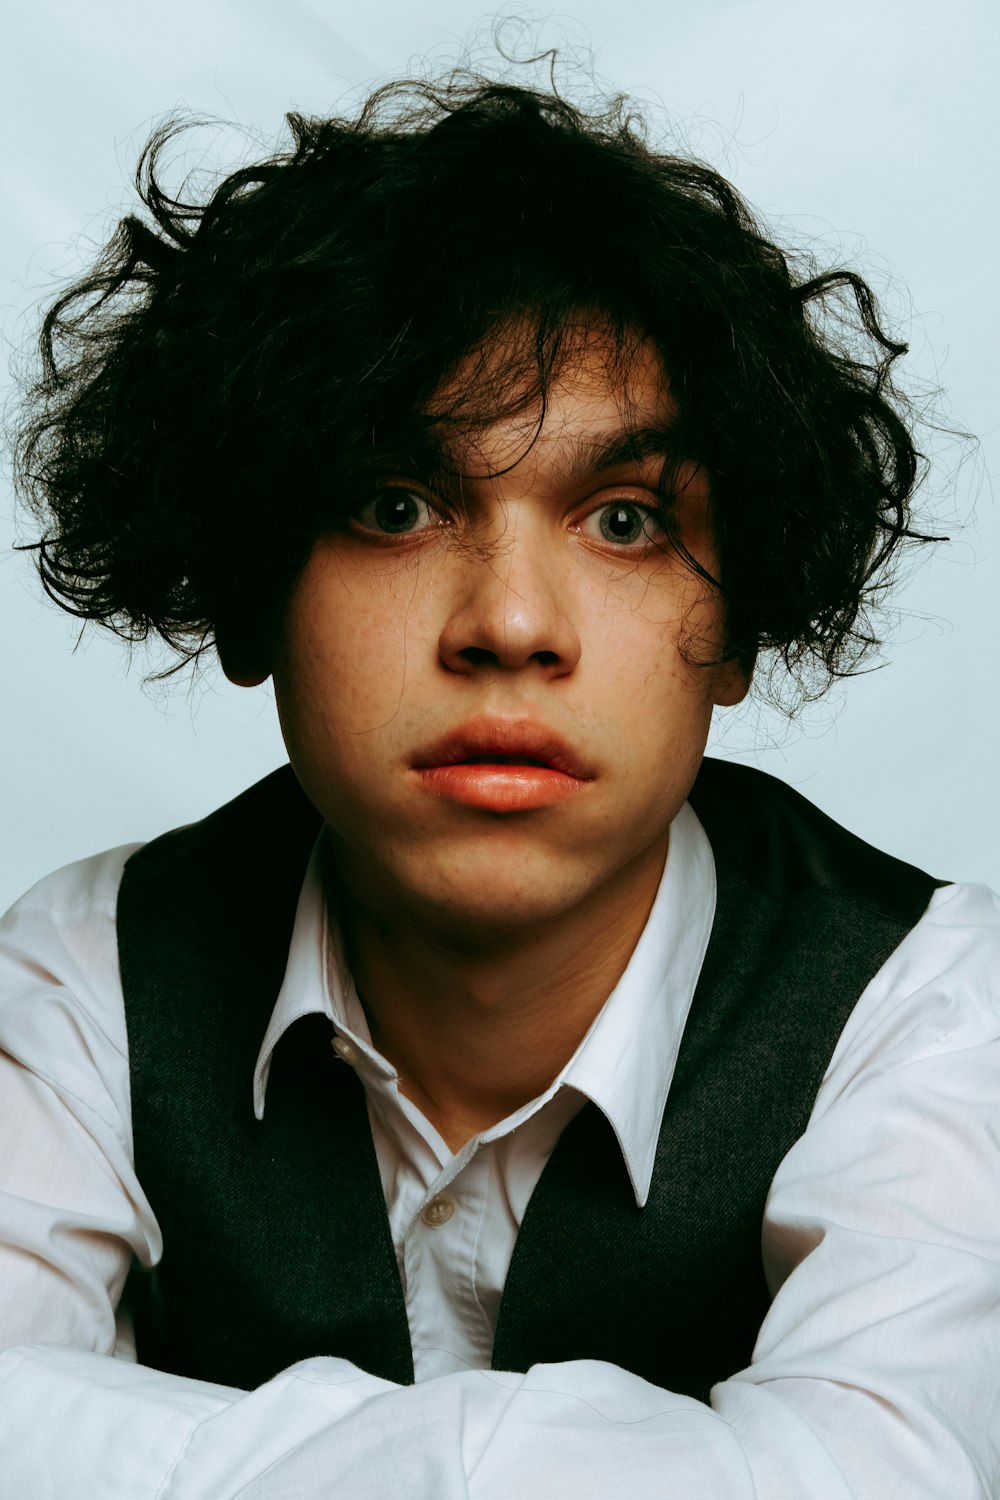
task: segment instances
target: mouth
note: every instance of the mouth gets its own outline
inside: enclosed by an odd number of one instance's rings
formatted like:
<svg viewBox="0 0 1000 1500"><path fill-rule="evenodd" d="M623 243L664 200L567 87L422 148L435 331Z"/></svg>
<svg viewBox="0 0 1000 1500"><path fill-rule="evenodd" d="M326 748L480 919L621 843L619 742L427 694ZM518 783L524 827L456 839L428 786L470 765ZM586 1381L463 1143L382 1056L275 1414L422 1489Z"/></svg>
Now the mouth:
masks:
<svg viewBox="0 0 1000 1500"><path fill-rule="evenodd" d="M585 789L595 778L595 774L556 733L534 721L521 718L483 717L460 726L417 755L412 767L425 789L448 799L491 812L530 811L556 803Z"/></svg>
<svg viewBox="0 0 1000 1500"><path fill-rule="evenodd" d="M420 753L413 762L414 769L422 770L461 764L477 765L518 766L551 770L579 780L593 780L593 773L558 735L546 727L528 719L496 716L479 718L460 726Z"/></svg>

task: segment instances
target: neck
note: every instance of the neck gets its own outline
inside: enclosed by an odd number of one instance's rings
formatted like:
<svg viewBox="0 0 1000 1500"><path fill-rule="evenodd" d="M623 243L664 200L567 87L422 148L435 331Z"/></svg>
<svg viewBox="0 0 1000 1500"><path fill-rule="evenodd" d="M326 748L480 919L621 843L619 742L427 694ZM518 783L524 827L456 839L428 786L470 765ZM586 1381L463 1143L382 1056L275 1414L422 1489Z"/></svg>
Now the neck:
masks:
<svg viewBox="0 0 1000 1500"><path fill-rule="evenodd" d="M397 902L369 904L342 894L340 914L355 982L367 1015L373 1043L399 1073L401 1091L421 1109L453 1151L547 1089L575 1051L625 969L647 919L663 868L662 848L583 905L540 923L494 934L441 932L420 913L409 913Z"/></svg>

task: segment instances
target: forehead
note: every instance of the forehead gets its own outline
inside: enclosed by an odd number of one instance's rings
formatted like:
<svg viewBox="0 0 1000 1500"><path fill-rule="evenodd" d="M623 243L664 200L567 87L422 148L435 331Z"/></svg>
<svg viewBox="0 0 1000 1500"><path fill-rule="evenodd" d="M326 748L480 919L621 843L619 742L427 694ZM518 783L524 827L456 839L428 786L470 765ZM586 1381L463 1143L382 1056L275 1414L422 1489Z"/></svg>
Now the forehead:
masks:
<svg viewBox="0 0 1000 1500"><path fill-rule="evenodd" d="M560 337L559 346L547 357L540 351L534 330L522 328L475 349L465 356L441 383L426 412L439 430L439 440L451 463L465 474L490 473L543 466L570 469L608 467L665 452L678 414L662 359L654 344L637 333L618 338L600 323L573 326Z"/></svg>

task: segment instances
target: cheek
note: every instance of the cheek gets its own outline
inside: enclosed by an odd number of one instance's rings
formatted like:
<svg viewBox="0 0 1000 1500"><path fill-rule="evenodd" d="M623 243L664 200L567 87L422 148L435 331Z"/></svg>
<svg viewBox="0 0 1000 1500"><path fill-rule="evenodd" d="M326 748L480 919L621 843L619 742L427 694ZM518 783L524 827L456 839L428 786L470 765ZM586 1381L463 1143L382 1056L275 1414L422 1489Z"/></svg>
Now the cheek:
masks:
<svg viewBox="0 0 1000 1500"><path fill-rule="evenodd" d="M398 711L418 661L426 656L428 624L422 600L425 569L415 566L362 567L319 543L287 610L273 672L276 697L283 727L300 740L342 741L348 749L362 736L389 723Z"/></svg>
<svg viewBox="0 0 1000 1500"><path fill-rule="evenodd" d="M675 558L665 558L651 568L638 568L604 581L600 594L592 596L589 609L591 649L601 658L602 672L618 682L629 681L643 692L691 693L696 699L711 693L716 669L698 664L716 660L724 649L723 616L718 594Z"/></svg>

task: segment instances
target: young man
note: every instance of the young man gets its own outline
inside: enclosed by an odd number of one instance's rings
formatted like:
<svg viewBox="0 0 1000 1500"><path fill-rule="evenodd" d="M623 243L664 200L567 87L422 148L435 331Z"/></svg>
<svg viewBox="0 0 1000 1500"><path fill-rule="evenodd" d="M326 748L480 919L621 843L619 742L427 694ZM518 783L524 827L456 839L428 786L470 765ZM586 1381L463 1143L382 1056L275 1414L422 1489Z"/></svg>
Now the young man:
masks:
<svg viewBox="0 0 1000 1500"><path fill-rule="evenodd" d="M200 824L58 871L15 906L3 925L0 1358L1 1494L193 1497L697 1495L704 1500L821 1500L889 1494L983 1500L1000 1485L999 912L988 891L940 883L864 845L769 777L702 759L712 710L741 700L761 649L803 670L847 671L872 640L864 609L910 524L916 456L889 379L896 354L864 284L844 271L801 280L724 181L703 167L650 152L615 114L589 120L556 98L459 80L439 91L383 90L356 124L296 121L293 154L232 175L205 206L181 204L158 186L156 145L140 179L152 221L127 219L95 272L50 313L19 469L46 529L37 553L45 587L73 611L136 637L155 630L190 656L214 646L235 682L273 681L291 764Z"/></svg>

